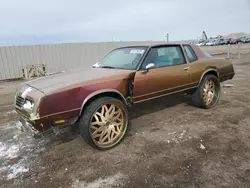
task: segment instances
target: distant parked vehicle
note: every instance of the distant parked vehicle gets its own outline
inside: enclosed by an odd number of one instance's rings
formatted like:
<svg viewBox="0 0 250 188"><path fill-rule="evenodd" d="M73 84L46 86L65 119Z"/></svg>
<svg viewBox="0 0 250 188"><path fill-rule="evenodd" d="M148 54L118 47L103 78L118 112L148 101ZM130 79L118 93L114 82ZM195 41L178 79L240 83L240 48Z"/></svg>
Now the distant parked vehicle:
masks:
<svg viewBox="0 0 250 188"><path fill-rule="evenodd" d="M224 38L224 41L226 45L230 44L231 42L231 38Z"/></svg>
<svg viewBox="0 0 250 188"><path fill-rule="evenodd" d="M250 38L247 38L244 43L250 43Z"/></svg>
<svg viewBox="0 0 250 188"><path fill-rule="evenodd" d="M220 41L224 42L222 41L224 40L217 39L213 41L215 46L217 45L221 45L221 42Z"/></svg>
<svg viewBox="0 0 250 188"><path fill-rule="evenodd" d="M195 44L199 46L204 46L204 42L200 42L200 43Z"/></svg>
<svg viewBox="0 0 250 188"><path fill-rule="evenodd" d="M219 43L218 41L219 45L226 45L230 44L231 40L231 38L223 38L219 39Z"/></svg>
<svg viewBox="0 0 250 188"><path fill-rule="evenodd" d="M206 45L207 46L215 46L217 44L216 40L211 40L207 42Z"/></svg>
<svg viewBox="0 0 250 188"><path fill-rule="evenodd" d="M200 46L204 46L206 43L207 42L209 41L207 40L200 40L196 42L195 45Z"/></svg>
<svg viewBox="0 0 250 188"><path fill-rule="evenodd" d="M218 43L217 41L218 45L224 45L225 43L225 39L223 38L218 39Z"/></svg>
<svg viewBox="0 0 250 188"><path fill-rule="evenodd" d="M207 46L206 45L208 41L204 41L206 42L203 42L203 46Z"/></svg>
<svg viewBox="0 0 250 188"><path fill-rule="evenodd" d="M243 43L250 43L250 36L249 36L247 37L246 37L243 39L242 40Z"/></svg>
<svg viewBox="0 0 250 188"><path fill-rule="evenodd" d="M201 46L205 46L208 41L209 43L209 40L206 40L202 42L201 45Z"/></svg>
<svg viewBox="0 0 250 188"><path fill-rule="evenodd" d="M238 37L235 37L230 40L230 44L237 44L238 43L237 38Z"/></svg>
<svg viewBox="0 0 250 188"><path fill-rule="evenodd" d="M242 37L238 37L237 40L238 44L239 42L243 43L243 42L246 37L247 36L240 36Z"/></svg>
<svg viewBox="0 0 250 188"><path fill-rule="evenodd" d="M203 44L205 40L200 40L195 44L198 46L203 46Z"/></svg>
<svg viewBox="0 0 250 188"><path fill-rule="evenodd" d="M232 38L231 44L238 44L239 42L243 43L243 42L246 37L247 36L239 36L241 37L236 37Z"/></svg>

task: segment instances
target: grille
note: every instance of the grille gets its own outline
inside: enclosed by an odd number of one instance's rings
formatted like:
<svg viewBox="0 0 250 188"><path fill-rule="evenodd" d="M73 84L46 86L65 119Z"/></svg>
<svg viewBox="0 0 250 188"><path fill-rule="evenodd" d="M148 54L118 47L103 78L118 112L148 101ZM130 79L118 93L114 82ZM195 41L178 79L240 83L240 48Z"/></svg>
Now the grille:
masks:
<svg viewBox="0 0 250 188"><path fill-rule="evenodd" d="M21 108L24 103L25 99L23 97L19 96L17 96L16 99L16 106Z"/></svg>

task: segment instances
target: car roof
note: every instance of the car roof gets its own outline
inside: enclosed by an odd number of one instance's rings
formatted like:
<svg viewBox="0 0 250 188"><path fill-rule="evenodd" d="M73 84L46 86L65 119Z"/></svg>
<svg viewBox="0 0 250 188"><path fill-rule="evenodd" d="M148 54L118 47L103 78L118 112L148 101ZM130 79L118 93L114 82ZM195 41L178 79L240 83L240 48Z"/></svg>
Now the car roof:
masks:
<svg viewBox="0 0 250 188"><path fill-rule="evenodd" d="M183 44L188 45L186 44L191 45L189 42L173 42L169 43L167 42L165 43L161 43L145 44L139 44L139 43L135 45L127 45L120 47L116 48L118 49L121 48L136 47L157 47L164 46L179 45L185 45Z"/></svg>

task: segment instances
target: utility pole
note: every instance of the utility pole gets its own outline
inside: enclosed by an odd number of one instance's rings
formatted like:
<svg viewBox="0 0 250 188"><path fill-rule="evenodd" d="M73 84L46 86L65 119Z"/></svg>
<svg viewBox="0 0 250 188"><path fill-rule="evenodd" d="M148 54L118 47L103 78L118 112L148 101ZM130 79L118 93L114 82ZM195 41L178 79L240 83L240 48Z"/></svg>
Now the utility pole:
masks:
<svg viewBox="0 0 250 188"><path fill-rule="evenodd" d="M169 41L169 33L165 33L165 39L168 44Z"/></svg>

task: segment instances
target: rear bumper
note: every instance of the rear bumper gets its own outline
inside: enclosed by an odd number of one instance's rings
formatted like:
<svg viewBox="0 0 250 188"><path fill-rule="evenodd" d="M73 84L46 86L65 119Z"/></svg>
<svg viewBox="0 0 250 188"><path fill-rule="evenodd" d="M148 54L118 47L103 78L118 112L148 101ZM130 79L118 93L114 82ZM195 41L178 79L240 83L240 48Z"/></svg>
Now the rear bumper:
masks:
<svg viewBox="0 0 250 188"><path fill-rule="evenodd" d="M221 76L220 77L220 82L222 82L233 79L235 75L235 72L234 72Z"/></svg>

